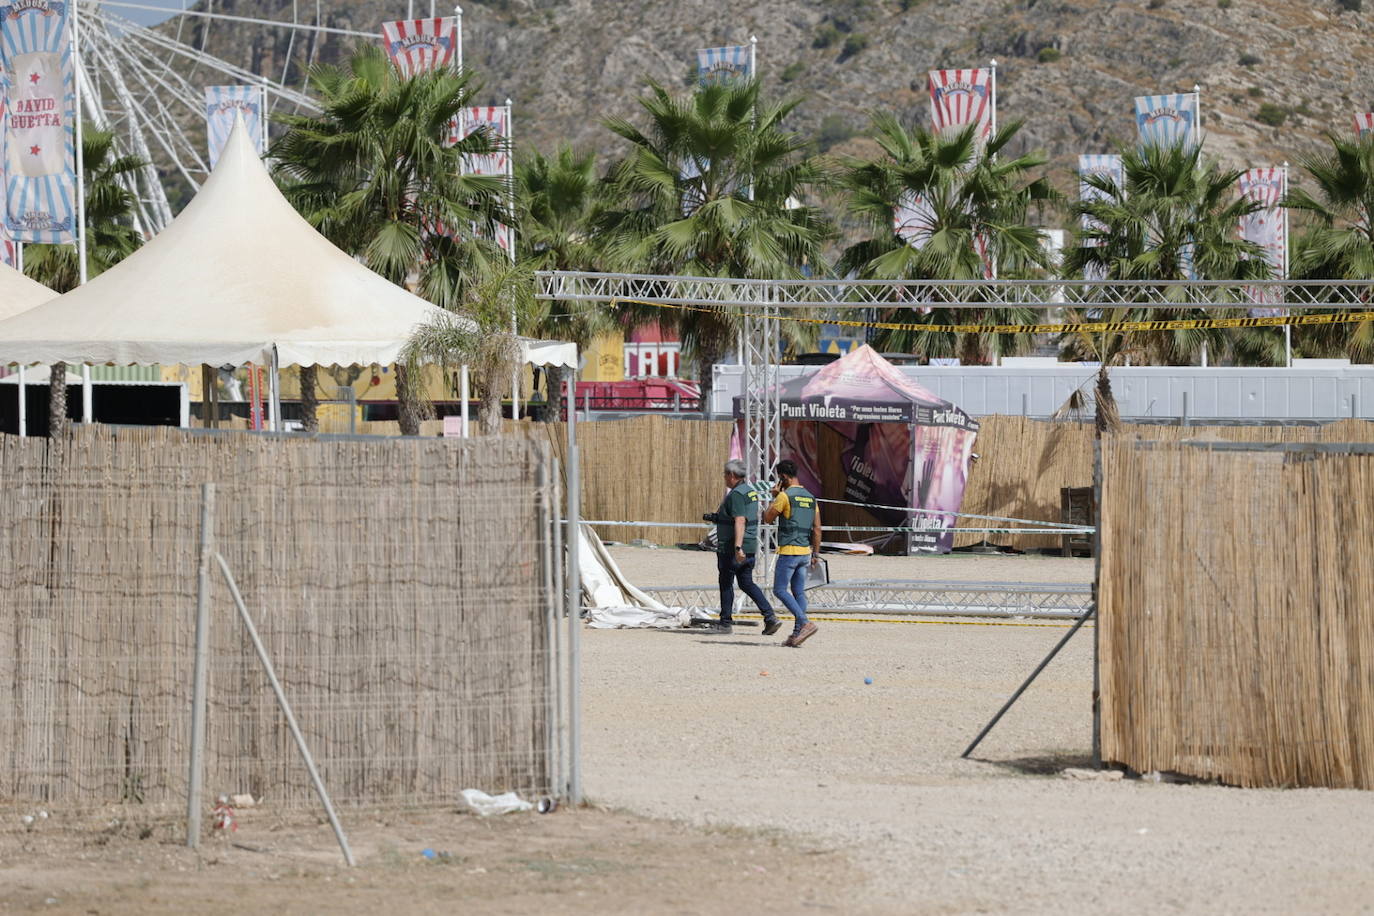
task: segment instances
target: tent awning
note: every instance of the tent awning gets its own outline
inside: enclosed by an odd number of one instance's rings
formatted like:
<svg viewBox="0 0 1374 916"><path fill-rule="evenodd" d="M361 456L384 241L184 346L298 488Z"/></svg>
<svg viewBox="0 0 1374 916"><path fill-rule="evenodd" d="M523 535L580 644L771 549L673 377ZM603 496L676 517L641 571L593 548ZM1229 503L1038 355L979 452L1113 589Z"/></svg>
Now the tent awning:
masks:
<svg viewBox="0 0 1374 916"><path fill-rule="evenodd" d="M230 137L214 170L194 199L165 230L128 258L72 292L0 321L0 363L244 365L270 363L274 347L280 365L361 365L394 363L417 327L447 313L366 268L315 231L279 192L239 122ZM576 364L575 346L532 341L522 347L530 358ZM571 357L558 346L573 348Z"/></svg>
<svg viewBox="0 0 1374 916"><path fill-rule="evenodd" d="M901 422L927 426L949 426L977 430L979 424L961 409L910 379L866 344L811 374L782 382L779 400L783 421L876 422ZM743 416L743 398L737 397L733 401L734 417Z"/></svg>
<svg viewBox="0 0 1374 916"><path fill-rule="evenodd" d="M29 278L19 271L0 262L0 320L25 312L57 297L58 294L47 287Z"/></svg>

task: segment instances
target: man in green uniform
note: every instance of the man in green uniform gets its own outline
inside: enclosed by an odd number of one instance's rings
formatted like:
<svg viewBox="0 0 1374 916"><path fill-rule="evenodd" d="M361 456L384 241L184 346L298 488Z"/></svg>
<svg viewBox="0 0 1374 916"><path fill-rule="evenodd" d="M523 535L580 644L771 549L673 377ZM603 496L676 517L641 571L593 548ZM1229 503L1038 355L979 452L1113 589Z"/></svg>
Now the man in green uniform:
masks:
<svg viewBox="0 0 1374 916"><path fill-rule="evenodd" d="M724 479L729 491L718 510L703 518L716 523L718 572L721 606L719 620L715 628L719 632L729 633L733 631L732 620L735 599L734 590L735 583L754 602L764 615L763 635L771 635L779 629L781 624L762 591L752 579L757 546L758 494L746 483L744 463L733 458L724 465Z"/></svg>
<svg viewBox="0 0 1374 916"><path fill-rule="evenodd" d="M783 645L798 648L818 630L817 625L809 621L806 614L807 600L805 589L808 564L817 565L821 543L821 525L819 508L816 498L798 483L796 463L790 460L782 460L776 466L777 484L774 489L774 500L765 512L763 521L766 525L778 520L778 543L773 592L794 617L794 630Z"/></svg>

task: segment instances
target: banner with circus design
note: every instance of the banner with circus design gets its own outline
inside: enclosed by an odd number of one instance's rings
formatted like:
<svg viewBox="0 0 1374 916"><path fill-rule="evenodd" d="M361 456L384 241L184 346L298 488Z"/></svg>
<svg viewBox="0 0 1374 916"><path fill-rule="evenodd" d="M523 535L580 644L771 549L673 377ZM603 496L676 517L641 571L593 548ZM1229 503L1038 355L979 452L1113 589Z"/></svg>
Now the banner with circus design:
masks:
<svg viewBox="0 0 1374 916"><path fill-rule="evenodd" d="M511 134L511 107L507 105L497 106L483 106L463 108L459 113L457 138L465 138L480 129L486 129L497 148L494 152L481 154L463 154L463 174L504 177L509 179L512 173L511 151L509 145ZM514 228L498 222L494 239L500 248L509 254L513 251L514 239Z"/></svg>
<svg viewBox="0 0 1374 916"><path fill-rule="evenodd" d="M1374 130L1374 112L1365 112L1363 113L1356 113L1353 118L1355 133L1358 138L1362 138L1367 134Z"/></svg>
<svg viewBox="0 0 1374 916"><path fill-rule="evenodd" d="M995 78L993 69L971 69L931 70L928 75L928 88L930 97L932 126L936 131L959 130L973 124L978 124L977 138L981 141L987 139L992 132L995 110Z"/></svg>
<svg viewBox="0 0 1374 916"><path fill-rule="evenodd" d="M1287 276L1288 264L1287 223L1285 210L1280 206L1287 189L1287 171L1282 168L1252 168L1242 173L1236 182L1241 198L1259 204L1261 208L1240 218L1238 230L1240 237L1261 247L1274 278L1281 279ZM1267 317L1283 314L1284 309L1271 307L1282 301L1281 290L1273 286L1256 285L1247 288L1247 294L1251 301L1264 307L1251 309L1250 314L1255 317Z"/></svg>
<svg viewBox="0 0 1374 916"><path fill-rule="evenodd" d="M1108 195L1100 188L1088 183L1085 179L1092 177L1104 179L1119 188L1124 187L1125 179L1122 158L1119 154L1084 154L1079 156L1078 164L1080 201L1091 202L1107 199ZM1084 232L1105 230L1105 225L1088 215L1083 213L1080 225ZM1087 265L1084 279L1091 280L1105 279L1105 273L1098 265ZM1099 240L1088 240L1083 243L1093 247L1102 247Z"/></svg>
<svg viewBox="0 0 1374 916"><path fill-rule="evenodd" d="M382 36L384 49L401 75L406 78L434 69L449 66L459 67L462 63L460 45L459 20L455 17L433 18L382 22Z"/></svg>
<svg viewBox="0 0 1374 916"><path fill-rule="evenodd" d="M699 49L696 52L698 79L701 86L727 82L738 79L747 80L754 77L753 49L752 45Z"/></svg>
<svg viewBox="0 0 1374 916"><path fill-rule="evenodd" d="M1181 144L1188 148L1194 147L1200 143L1201 137L1199 118L1200 94L1195 92L1136 97L1134 101L1136 122L1141 146L1169 146Z"/></svg>
<svg viewBox="0 0 1374 916"><path fill-rule="evenodd" d="M242 116L251 141L260 155L265 152L265 140L263 128L263 117L265 93L261 86L232 85L228 86L210 86L205 89L208 151L212 170L232 130L237 116Z"/></svg>
<svg viewBox="0 0 1374 916"><path fill-rule="evenodd" d="M74 240L76 216L74 128L74 85L68 24L69 6L62 0L11 0L0 4L0 63L3 67L6 103L5 134L5 225L12 239L23 242L62 243Z"/></svg>

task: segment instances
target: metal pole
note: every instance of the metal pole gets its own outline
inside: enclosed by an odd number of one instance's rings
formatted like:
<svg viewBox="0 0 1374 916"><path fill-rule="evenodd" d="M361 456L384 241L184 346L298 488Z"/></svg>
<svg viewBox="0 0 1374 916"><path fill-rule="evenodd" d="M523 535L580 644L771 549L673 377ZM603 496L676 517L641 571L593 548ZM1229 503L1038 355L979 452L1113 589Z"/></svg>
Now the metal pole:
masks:
<svg viewBox="0 0 1374 916"><path fill-rule="evenodd" d="M209 629L209 589L210 559L213 548L213 534L215 487L213 483L202 484L202 505L195 630L189 773L187 797L187 847L198 848L201 829L201 799L204 768L203 759L205 733L207 664Z"/></svg>
<svg viewBox="0 0 1374 916"><path fill-rule="evenodd" d="M215 552L214 557L225 579L240 616L275 694L318 796L325 810L347 864L353 867L356 863L333 805L316 767L276 673L226 562L221 555Z"/></svg>
<svg viewBox="0 0 1374 916"><path fill-rule="evenodd" d="M18 437L23 438L27 437L27 409L26 366L21 362L18 366L17 375L18 400L17 404L18 414Z"/></svg>
<svg viewBox="0 0 1374 916"><path fill-rule="evenodd" d="M1100 435L1094 439L1093 522L1093 542L1094 574L1092 588L1092 606L1089 612L1096 620L1093 637L1092 734L1091 757L1094 767L1101 768L1101 743L1100 620L1097 616L1099 607L1101 571L1101 512L1102 476L1101 439Z"/></svg>
<svg viewBox="0 0 1374 916"><path fill-rule="evenodd" d="M469 366L465 364L460 367L460 410L461 432L462 438L468 438L470 434L469 425Z"/></svg>
<svg viewBox="0 0 1374 916"><path fill-rule="evenodd" d="M461 71L463 67L463 11L461 5L455 5L454 9L457 22L456 36L457 40L456 55L456 65L458 70Z"/></svg>
<svg viewBox="0 0 1374 916"><path fill-rule="evenodd" d="M566 770L566 744L567 734L565 708L564 677L566 646L561 629L556 624L553 633L555 670L554 677L557 720L557 742L558 767L555 788L560 792L566 790L568 776ZM555 595L566 596L564 560L566 556L564 549L563 534L564 523L561 505L559 483L562 479L562 469L558 460L554 459L553 474L554 488L553 511L554 527L553 540L555 563L554 567ZM560 620L565 607L555 613L555 624Z"/></svg>
<svg viewBox="0 0 1374 916"><path fill-rule="evenodd" d="M584 419L590 419L591 415L591 390L589 389L584 392ZM574 375L574 382L575 384L576 375Z"/></svg>
<svg viewBox="0 0 1374 916"><path fill-rule="evenodd" d="M1186 391L1182 391L1182 412L1180 418L1180 425L1185 427L1189 425L1189 393Z"/></svg>
<svg viewBox="0 0 1374 916"><path fill-rule="evenodd" d="M76 237L78 252L79 284L84 285L88 279L88 263L83 138L83 120L81 116L82 94L82 79L74 79L74 111L75 167L77 186L77 232ZM80 44L79 15L79 3L73 2L70 8L70 17L73 73L82 73L83 65ZM89 417L83 417L83 422L90 422Z"/></svg>
<svg viewBox="0 0 1374 916"><path fill-rule="evenodd" d="M569 782L568 793L570 802L575 805L582 802L580 751L580 631L581 627L580 524L581 515L580 496L580 461L576 439L576 419L574 395L570 394L568 402L567 443L567 517L568 521L567 542L567 626L569 656L568 673ZM574 393L577 373L574 369L570 391Z"/></svg>
<svg viewBox="0 0 1374 916"><path fill-rule="evenodd" d="M557 694L557 680L554 648L559 621L559 612L563 599L563 593L556 589L553 569L556 562L561 562L561 557L555 559L552 544L557 523L554 518L551 481L548 466L541 460L537 467L537 506L539 515L540 547L545 614L545 670L549 715L545 731L546 773L549 787L555 789L559 784L557 773L558 707L554 699Z"/></svg>
<svg viewBox="0 0 1374 916"><path fill-rule="evenodd" d="M1022 394L1022 416L1026 418L1029 414L1029 394L1024 392Z"/></svg>
<svg viewBox="0 0 1374 916"><path fill-rule="evenodd" d="M979 733L973 741L960 756L964 759L968 757L1048 664L1058 653L1068 641L1095 612L1091 610L1082 615L1037 666L1027 679L1023 682L992 719Z"/></svg>
<svg viewBox="0 0 1374 916"><path fill-rule="evenodd" d="M997 73L997 63L996 59L991 59L990 64L991 111L990 116L990 121L991 133L995 134L997 129L997 93L996 89Z"/></svg>
<svg viewBox="0 0 1374 916"><path fill-rule="evenodd" d="M1284 240L1282 276L1286 281L1289 277L1289 207L1281 207L1283 223L1283 236ZM1291 325L1284 324L1285 344L1285 367L1292 368L1292 330ZM1286 199L1289 191L1289 164L1286 160L1283 165L1281 201ZM1291 309L1286 313L1291 315Z"/></svg>
<svg viewBox="0 0 1374 916"><path fill-rule="evenodd" d="M270 414L269 430L276 432L283 429L281 414L279 367L279 355L276 347L274 344L270 353L268 387L269 410Z"/></svg>
<svg viewBox="0 0 1374 916"><path fill-rule="evenodd" d="M348 405L349 413L348 429L350 435L356 434L357 414L357 396L356 389L351 386L340 386L339 391Z"/></svg>
<svg viewBox="0 0 1374 916"><path fill-rule="evenodd" d="M82 363L82 423L87 424L93 423L93 391L90 365Z"/></svg>

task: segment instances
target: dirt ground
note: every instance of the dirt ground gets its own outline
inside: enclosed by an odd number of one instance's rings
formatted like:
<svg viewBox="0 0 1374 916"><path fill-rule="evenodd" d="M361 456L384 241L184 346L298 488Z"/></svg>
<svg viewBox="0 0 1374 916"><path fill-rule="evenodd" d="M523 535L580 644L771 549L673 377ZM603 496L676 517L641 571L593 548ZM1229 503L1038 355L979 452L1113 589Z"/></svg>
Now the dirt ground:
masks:
<svg viewBox="0 0 1374 916"><path fill-rule="evenodd" d="M863 879L843 852L819 847L775 832L718 827L685 829L627 813L591 807L547 815L517 814L485 819L452 811L402 814L343 813L359 867L345 868L329 826L299 811L283 817L266 809L240 811L239 830L209 839L197 853L182 846L182 826L172 820L112 823L112 813L70 819L55 815L30 832L6 824L0 835L0 913L127 914L371 914L382 910L397 914L722 913L736 906L750 912L844 911L848 889ZM818 869L834 879L817 885L809 877Z"/></svg>
<svg viewBox="0 0 1374 916"><path fill-rule="evenodd" d="M1061 624L1031 621L895 620L877 623L827 620L806 647L791 651L747 625L728 636L691 631L584 631L584 769L590 809L484 819L451 811L344 814L361 867L344 869L328 827L306 812L283 816L266 808L244 811L238 833L208 842L199 854L180 848L176 820L110 823L114 813L42 821L28 833L8 808L0 813L0 913L332 912L655 913L1345 913L1374 911L1374 794L1349 791L1233 789L1219 786L1073 779L1064 770L1085 764L1090 748L1091 628L1082 631L968 761L958 754L1065 630ZM835 578L1050 582L1090 580L1091 561L1036 557L839 558ZM713 557L683 551L614 548L624 570L640 585L692 585L714 581Z"/></svg>

